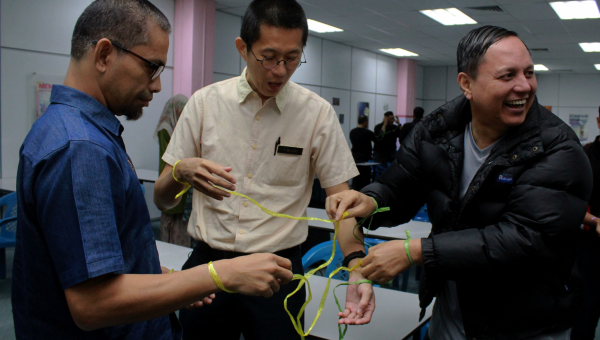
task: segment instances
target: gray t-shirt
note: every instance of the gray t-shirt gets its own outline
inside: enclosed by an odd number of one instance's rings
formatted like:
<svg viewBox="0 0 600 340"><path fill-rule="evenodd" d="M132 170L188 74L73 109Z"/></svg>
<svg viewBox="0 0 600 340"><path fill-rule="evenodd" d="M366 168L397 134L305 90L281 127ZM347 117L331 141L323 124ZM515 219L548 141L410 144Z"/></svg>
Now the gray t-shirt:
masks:
<svg viewBox="0 0 600 340"><path fill-rule="evenodd" d="M434 304L428 332L429 336L432 340L466 340L466 339L455 281L446 280L438 293ZM493 147L498 141L481 150L475 142L472 134L471 123L469 123L465 129L464 148L464 158L463 169L461 177L461 186L460 199L462 200L473 178L490 153ZM542 335L527 339L529 340L570 340L570 329L568 330L559 332L552 334Z"/></svg>

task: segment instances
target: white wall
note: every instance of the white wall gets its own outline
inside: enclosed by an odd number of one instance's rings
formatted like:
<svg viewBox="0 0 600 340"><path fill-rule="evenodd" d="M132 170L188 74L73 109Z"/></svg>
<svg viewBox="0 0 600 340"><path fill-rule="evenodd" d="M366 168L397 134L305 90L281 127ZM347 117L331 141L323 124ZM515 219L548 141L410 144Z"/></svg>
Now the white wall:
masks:
<svg viewBox="0 0 600 340"><path fill-rule="evenodd" d="M344 114L342 128L349 143L349 131L357 126L358 110L358 102L370 102L369 124L371 129L378 123L382 121L384 111L396 111L397 85L397 59L327 40L323 36L310 35L304 51L307 63L302 65L294 74L291 80L311 90L333 104L333 97L340 99L340 106L333 106L338 114ZM215 48L215 60L219 60L219 69L215 67L214 80L222 80L240 73L245 63L234 49ZM217 44L232 44L233 40L238 36L241 26L241 18L234 15L217 12L216 20L217 24L215 40Z"/></svg>
<svg viewBox="0 0 600 340"><path fill-rule="evenodd" d="M61 84L68 68L71 36L77 19L91 0L69 0L58 1L36 0L21 1L16 0L3 0L1 4L1 46L0 50L1 68L1 104L0 109L1 131L1 177L15 177L17 170L19 149L33 122L35 109L34 81L37 76ZM173 74L172 69L173 53L172 42L168 54L167 68L161 76L162 92L156 95L141 119L135 122L126 122L122 120L125 130L123 136L128 152L136 168L158 169L158 144L152 137L164 104L172 95ZM174 0L151 0L154 4L162 10L172 24L174 16ZM155 216L157 211L150 203L151 215Z"/></svg>
<svg viewBox="0 0 600 340"><path fill-rule="evenodd" d="M598 117L598 107L600 103L600 75L594 74L555 74L538 72L536 76L538 81L537 97L540 105L552 106L552 111L569 125L569 115L588 115L587 124L588 133L587 141L582 140L583 144L591 141L596 135L600 134L595 118ZM456 81L457 69L454 65L445 67L423 67L422 76L422 83L419 79L420 70L418 70L417 83L417 103L421 103L425 110L425 114L429 114L443 104L461 94L460 89Z"/></svg>

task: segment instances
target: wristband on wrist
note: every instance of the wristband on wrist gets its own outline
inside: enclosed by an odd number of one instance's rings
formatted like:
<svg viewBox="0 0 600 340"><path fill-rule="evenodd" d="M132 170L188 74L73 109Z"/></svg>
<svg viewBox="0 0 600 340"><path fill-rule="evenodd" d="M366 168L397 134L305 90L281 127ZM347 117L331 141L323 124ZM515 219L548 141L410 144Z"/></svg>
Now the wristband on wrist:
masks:
<svg viewBox="0 0 600 340"><path fill-rule="evenodd" d="M406 231L407 239L405 240L404 245L405 251L410 264L413 265L414 265L414 263L411 257L410 252L410 247L409 242L411 238L410 235L410 233L407 229Z"/></svg>
<svg viewBox="0 0 600 340"><path fill-rule="evenodd" d="M189 183L178 180L175 175L175 169L177 165L181 160L177 160L173 166L172 172L172 176L175 181L181 184L185 185L185 188L179 193L175 196L176 199L183 195L191 186Z"/></svg>
<svg viewBox="0 0 600 340"><path fill-rule="evenodd" d="M236 292L226 289L218 276L211 260L208 264L209 273L212 280L215 285L220 289L225 292L230 293L236 293Z"/></svg>
<svg viewBox="0 0 600 340"><path fill-rule="evenodd" d="M373 197L371 197L373 200L375 204L375 210L373 211L377 211L379 208L378 209L378 204L375 198Z"/></svg>
<svg viewBox="0 0 600 340"><path fill-rule="evenodd" d="M366 253L365 252L361 250L362 251L358 251L348 254L344 259L342 265L344 267L348 267L351 260L358 258L362 258L366 257Z"/></svg>

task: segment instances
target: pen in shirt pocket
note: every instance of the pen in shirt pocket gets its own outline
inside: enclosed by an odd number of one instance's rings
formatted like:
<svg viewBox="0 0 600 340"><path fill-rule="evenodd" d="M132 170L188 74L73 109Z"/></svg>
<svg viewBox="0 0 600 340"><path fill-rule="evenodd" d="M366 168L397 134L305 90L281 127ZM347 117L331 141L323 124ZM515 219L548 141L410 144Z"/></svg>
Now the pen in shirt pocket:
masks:
<svg viewBox="0 0 600 340"><path fill-rule="evenodd" d="M277 147L279 146L280 142L280 137L279 137L275 144L274 156L276 155L277 151Z"/></svg>

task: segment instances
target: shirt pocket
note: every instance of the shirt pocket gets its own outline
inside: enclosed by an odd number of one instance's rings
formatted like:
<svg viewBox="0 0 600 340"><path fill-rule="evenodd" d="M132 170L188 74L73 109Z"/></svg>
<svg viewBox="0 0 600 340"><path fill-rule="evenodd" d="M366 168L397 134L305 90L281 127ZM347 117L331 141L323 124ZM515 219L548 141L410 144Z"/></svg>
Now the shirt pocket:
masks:
<svg viewBox="0 0 600 340"><path fill-rule="evenodd" d="M277 155L272 158L268 165L268 175L267 180L269 185L276 186L296 186L301 184L307 175L306 170L308 166L308 159L302 155L295 155L278 153Z"/></svg>

